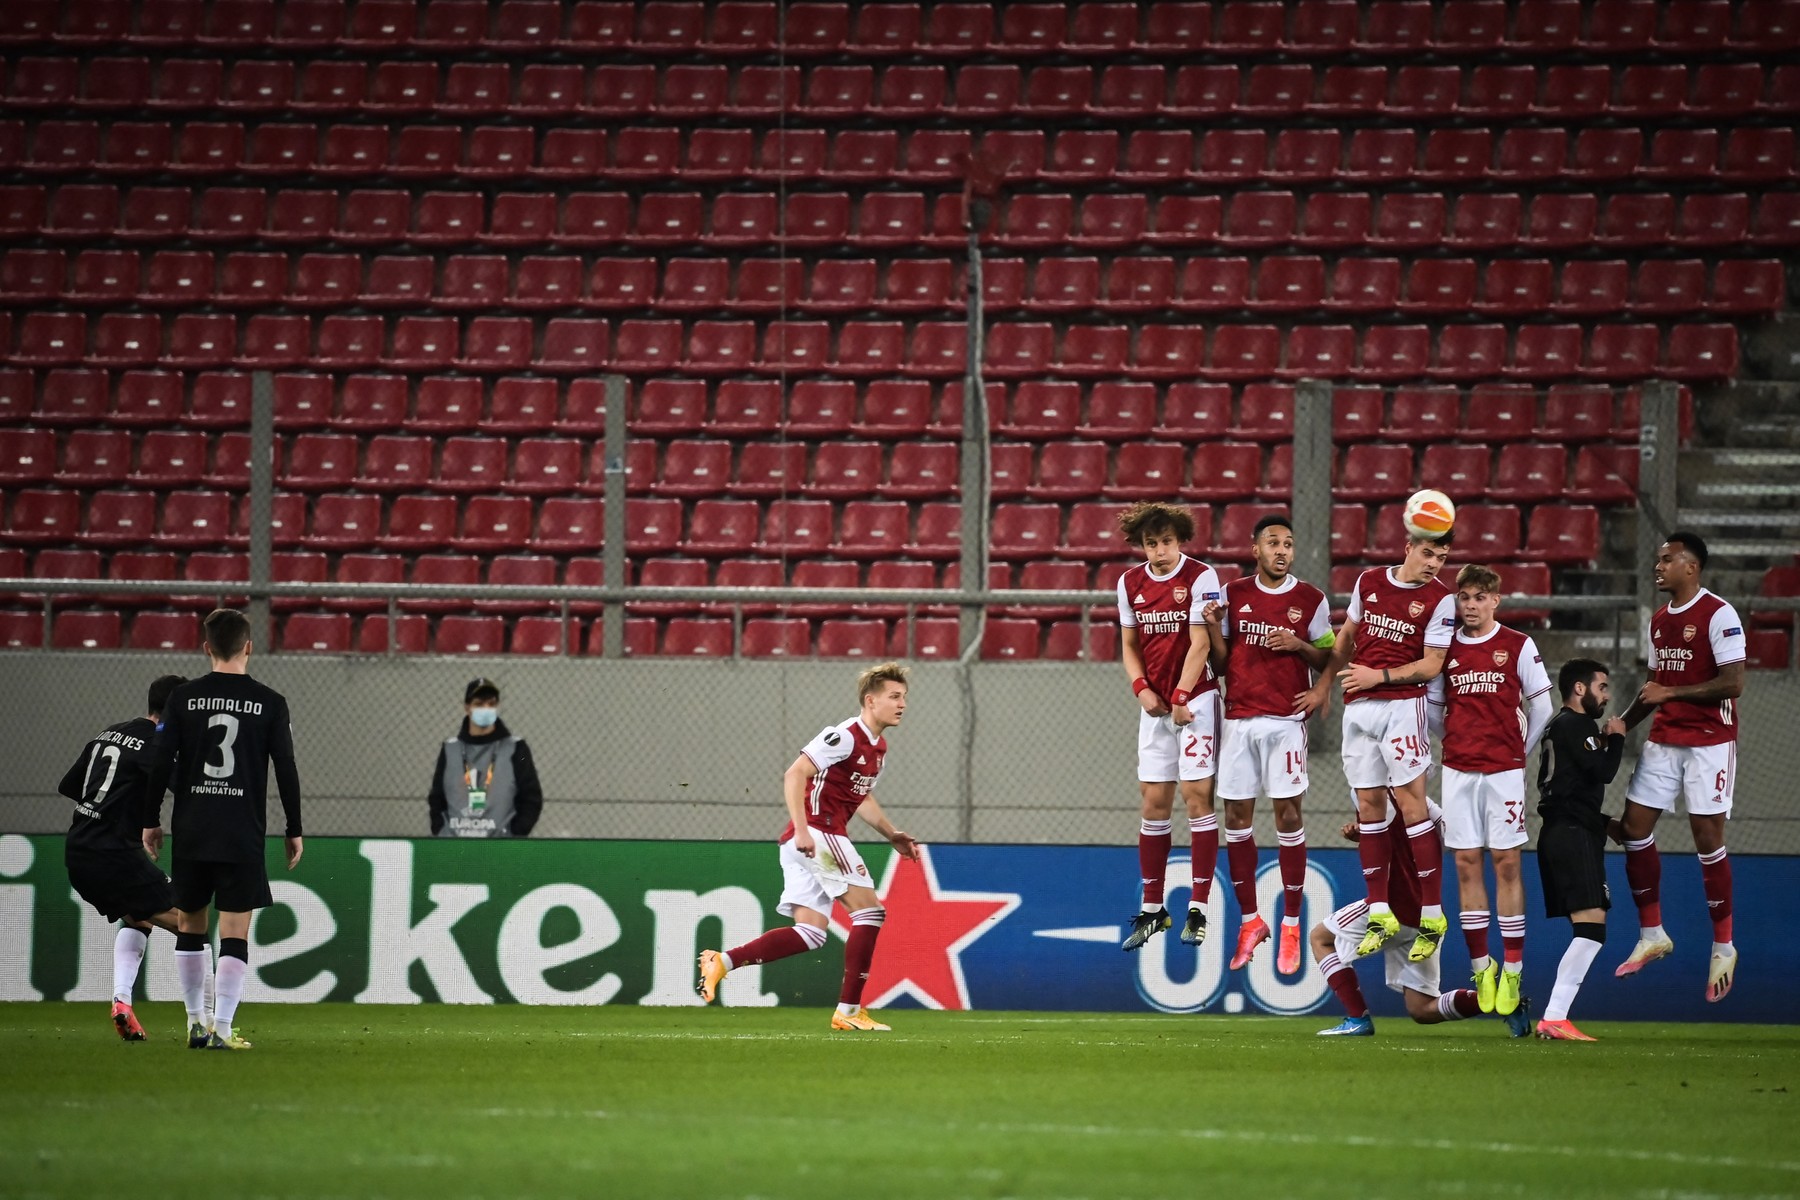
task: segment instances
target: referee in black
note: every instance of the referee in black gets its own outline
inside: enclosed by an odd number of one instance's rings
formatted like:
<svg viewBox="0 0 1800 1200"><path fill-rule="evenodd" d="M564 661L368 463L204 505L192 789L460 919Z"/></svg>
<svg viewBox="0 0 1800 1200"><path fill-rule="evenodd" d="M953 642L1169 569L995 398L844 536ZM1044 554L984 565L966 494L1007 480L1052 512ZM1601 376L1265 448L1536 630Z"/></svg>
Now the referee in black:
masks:
<svg viewBox="0 0 1800 1200"><path fill-rule="evenodd" d="M252 910L273 904L264 858L267 778L272 763L285 816L287 865L291 871L302 855L300 790L286 698L248 676L249 622L238 610L217 609L203 620L204 646L212 671L175 689L166 708L142 815L143 845L156 858L162 846L161 803L165 787L174 784L172 881L180 914L176 959L189 1019L189 1048L243 1050L251 1045L231 1031L247 968L247 942ZM210 904L219 908L219 954L213 1027L204 1024L204 963Z"/></svg>
<svg viewBox="0 0 1800 1200"><path fill-rule="evenodd" d="M154 753L153 744L170 694L187 680L177 674L157 678L149 685L146 714L108 727L91 739L59 784L59 792L74 802L70 827L65 837L65 864L73 890L108 920L121 922L114 944L114 988L111 1018L121 1039L141 1042L146 1035L132 1008L133 992L153 924L177 932L176 897L170 880L144 852L139 821Z"/></svg>
<svg viewBox="0 0 1800 1200"><path fill-rule="evenodd" d="M1610 700L1607 666L1593 659L1572 659L1562 666L1558 680L1563 706L1551 720L1543 737L1539 778L1541 827L1536 852L1547 917L1568 917L1574 936L1559 964L1555 985L1535 1033L1545 1040L1594 1041L1568 1021L1570 1007L1605 938L1605 912L1611 907L1605 878L1604 849L1609 820L1602 810L1605 789L1619 770L1625 738L1625 723L1616 717L1599 724Z"/></svg>

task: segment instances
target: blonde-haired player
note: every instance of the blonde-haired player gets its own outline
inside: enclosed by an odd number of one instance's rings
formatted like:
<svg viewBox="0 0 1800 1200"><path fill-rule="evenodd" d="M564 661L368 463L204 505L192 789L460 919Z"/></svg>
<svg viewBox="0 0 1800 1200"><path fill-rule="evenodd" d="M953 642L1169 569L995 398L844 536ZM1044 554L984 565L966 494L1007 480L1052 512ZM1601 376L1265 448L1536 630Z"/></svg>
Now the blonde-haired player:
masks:
<svg viewBox="0 0 1800 1200"><path fill-rule="evenodd" d="M699 995L710 1004L729 970L817 950L825 945L833 903L841 901L852 917L840 1001L829 1025L833 1030L886 1031L891 1027L875 1021L862 1006L862 994L885 913L875 893L867 867L846 832L852 814L863 819L908 859L918 858L919 842L892 824L874 795L886 754L885 732L902 722L910 678L905 666L891 662L867 668L858 678L859 714L822 731L803 748L784 775L784 799L790 820L777 842L785 884L776 910L795 919L792 926L771 930L743 945L726 951L704 950L699 957Z"/></svg>

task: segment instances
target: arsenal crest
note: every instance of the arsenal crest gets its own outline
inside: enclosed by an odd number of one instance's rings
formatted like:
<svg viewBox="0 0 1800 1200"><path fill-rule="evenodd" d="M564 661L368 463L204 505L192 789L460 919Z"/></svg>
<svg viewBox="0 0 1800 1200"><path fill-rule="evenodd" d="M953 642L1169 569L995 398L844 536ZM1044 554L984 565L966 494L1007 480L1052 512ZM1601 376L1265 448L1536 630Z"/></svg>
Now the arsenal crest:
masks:
<svg viewBox="0 0 1800 1200"><path fill-rule="evenodd" d="M1290 623L1297 625L1301 623L1304 615L1299 607L1290 607L1287 611L1287 617Z"/></svg>
<svg viewBox="0 0 1800 1200"><path fill-rule="evenodd" d="M1426 607L1425 601L1415 600L1409 606L1409 614L1412 618L1416 619L1422 615Z"/></svg>
<svg viewBox="0 0 1800 1200"><path fill-rule="evenodd" d="M1186 603L1189 596L1189 590L1183 586L1178 586L1173 589L1172 594L1174 603L1178 605Z"/></svg>
<svg viewBox="0 0 1800 1200"><path fill-rule="evenodd" d="M1496 650L1493 655L1493 661L1496 667L1504 667L1510 659L1510 653L1505 650Z"/></svg>
<svg viewBox="0 0 1800 1200"><path fill-rule="evenodd" d="M1697 626L1690 624L1683 627L1683 641L1692 641L1697 632Z"/></svg>

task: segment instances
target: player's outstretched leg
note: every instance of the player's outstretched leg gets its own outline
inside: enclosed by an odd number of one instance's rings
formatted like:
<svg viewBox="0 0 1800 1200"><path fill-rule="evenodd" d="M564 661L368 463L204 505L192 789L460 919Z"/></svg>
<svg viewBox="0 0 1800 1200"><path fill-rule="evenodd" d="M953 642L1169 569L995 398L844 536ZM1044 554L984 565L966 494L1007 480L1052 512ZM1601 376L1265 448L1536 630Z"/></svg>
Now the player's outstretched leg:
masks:
<svg viewBox="0 0 1800 1200"><path fill-rule="evenodd" d="M149 930L124 922L115 936L114 953L114 984L111 1020L120 1038L126 1041L144 1041L146 1035L131 1006L137 978L148 940Z"/></svg>
<svg viewBox="0 0 1800 1200"><path fill-rule="evenodd" d="M1615 971L1617 978L1633 975L1652 962L1673 953L1673 944L1663 928L1660 901L1660 858L1653 829L1642 837L1626 839L1626 874L1631 893L1638 910L1640 930L1638 941L1629 956ZM1628 803L1628 816L1633 805Z"/></svg>
<svg viewBox="0 0 1800 1200"><path fill-rule="evenodd" d="M705 1003L712 1003L726 975L735 967L761 964L820 949L826 944L827 936L826 929L802 922L792 926L770 930L749 942L727 951L703 950L698 959L699 981L696 990Z"/></svg>
<svg viewBox="0 0 1800 1200"><path fill-rule="evenodd" d="M1333 992L1344 1008L1346 1016L1338 1025L1319 1031L1318 1036L1374 1036L1375 1029L1353 968L1342 961L1336 950L1336 937L1331 928L1322 922L1313 927L1310 937L1313 955Z"/></svg>

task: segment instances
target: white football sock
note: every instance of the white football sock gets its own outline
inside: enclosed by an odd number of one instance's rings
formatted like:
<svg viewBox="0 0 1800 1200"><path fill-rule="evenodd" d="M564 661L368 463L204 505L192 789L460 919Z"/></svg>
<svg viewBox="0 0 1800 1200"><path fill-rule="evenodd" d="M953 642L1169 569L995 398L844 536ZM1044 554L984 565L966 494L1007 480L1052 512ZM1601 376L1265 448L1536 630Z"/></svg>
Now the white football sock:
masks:
<svg viewBox="0 0 1800 1200"><path fill-rule="evenodd" d="M149 936L143 931L125 924L118 930L113 951L114 963L114 1001L130 1005L132 1001L135 985Z"/></svg>
<svg viewBox="0 0 1800 1200"><path fill-rule="evenodd" d="M206 1024L204 992L206 965L210 957L210 950L203 949L192 951L176 950L175 955L178 977L181 987L189 1024Z"/></svg>
<svg viewBox="0 0 1800 1200"><path fill-rule="evenodd" d="M244 960L227 955L221 957L218 962L216 988L217 992L214 1030L221 1039L232 1037L232 1022L241 997L247 964Z"/></svg>
<svg viewBox="0 0 1800 1200"><path fill-rule="evenodd" d="M1576 995L1590 967L1601 947L1601 943L1585 937L1574 937L1559 962L1555 984L1543 1014L1544 1020L1561 1021L1566 1019Z"/></svg>
<svg viewBox="0 0 1800 1200"><path fill-rule="evenodd" d="M836 1007L836 1011L841 1015L848 1017L854 1015L859 1011L861 1006L859 1004L839 1003Z"/></svg>

